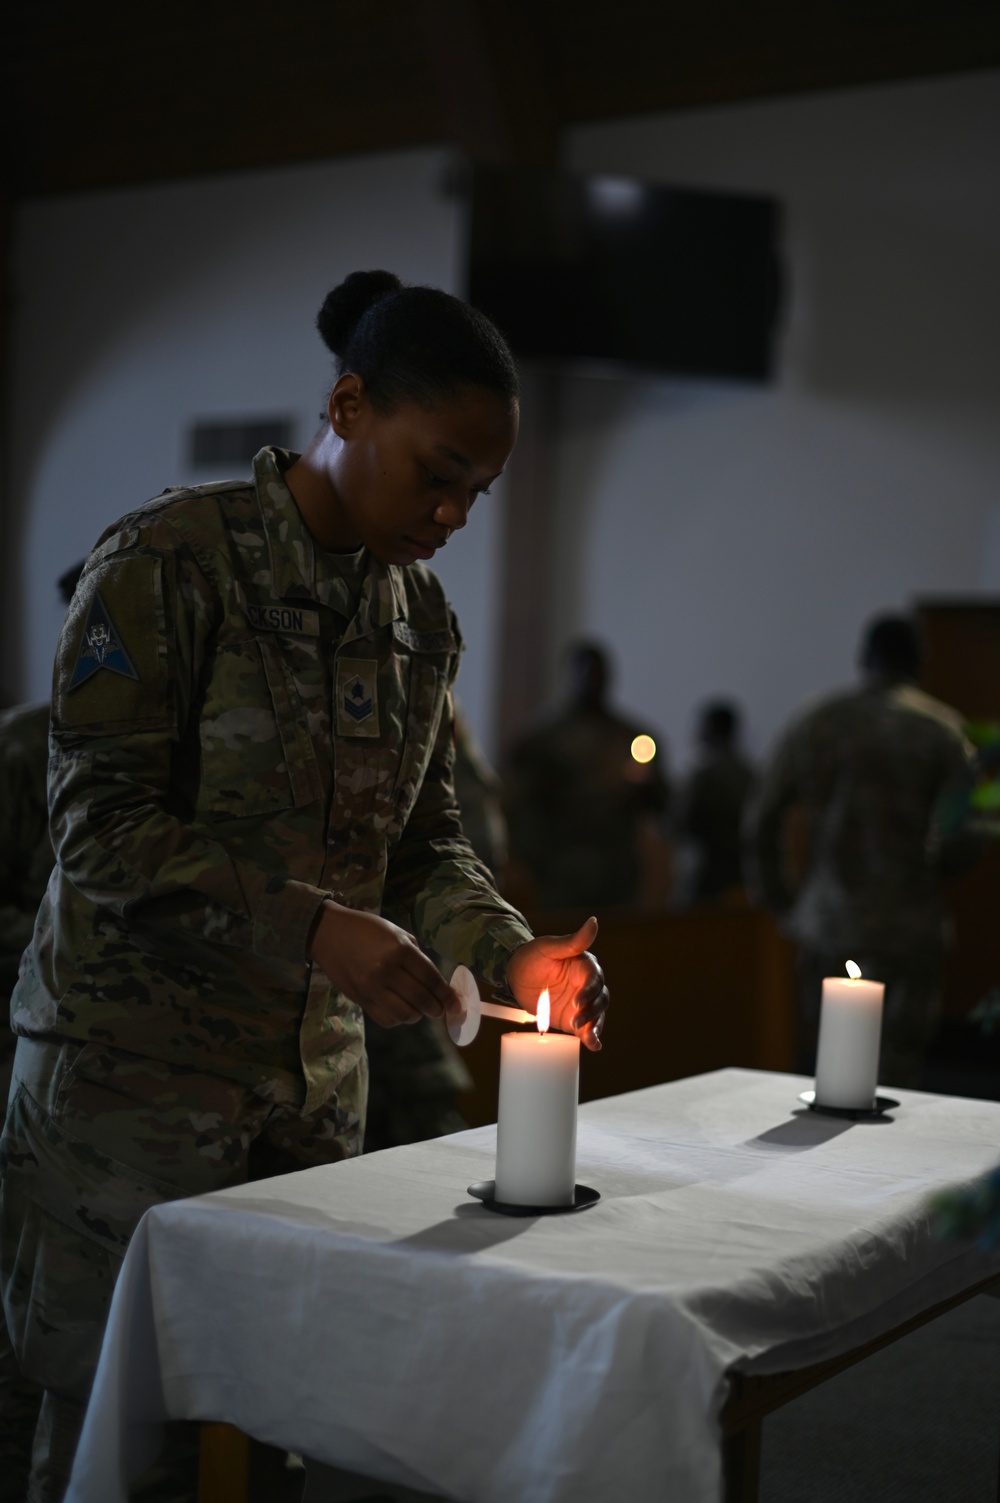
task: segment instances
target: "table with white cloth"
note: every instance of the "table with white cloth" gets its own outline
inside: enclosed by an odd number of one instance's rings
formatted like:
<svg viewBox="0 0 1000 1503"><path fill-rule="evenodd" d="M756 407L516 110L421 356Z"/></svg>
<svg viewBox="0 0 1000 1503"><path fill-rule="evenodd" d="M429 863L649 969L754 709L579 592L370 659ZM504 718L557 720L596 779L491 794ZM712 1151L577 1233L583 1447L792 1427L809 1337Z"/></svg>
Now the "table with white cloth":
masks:
<svg viewBox="0 0 1000 1503"><path fill-rule="evenodd" d="M577 1181L600 1191L598 1204L573 1214L516 1219L495 1213L466 1194L468 1184L493 1178L496 1128L486 1128L156 1207L140 1223L121 1272L68 1498L70 1503L124 1503L128 1480L150 1464L166 1418L227 1422L258 1439L333 1465L468 1503L604 1503L617 1496L638 1503L717 1503L721 1493L724 1410L736 1374L779 1374L836 1359L997 1278L1000 1254L936 1237L927 1209L930 1192L970 1181L1000 1159L1000 1103L894 1091L901 1105L882 1119L854 1122L811 1113L800 1105L801 1077L730 1069L592 1103L580 1111Z"/></svg>

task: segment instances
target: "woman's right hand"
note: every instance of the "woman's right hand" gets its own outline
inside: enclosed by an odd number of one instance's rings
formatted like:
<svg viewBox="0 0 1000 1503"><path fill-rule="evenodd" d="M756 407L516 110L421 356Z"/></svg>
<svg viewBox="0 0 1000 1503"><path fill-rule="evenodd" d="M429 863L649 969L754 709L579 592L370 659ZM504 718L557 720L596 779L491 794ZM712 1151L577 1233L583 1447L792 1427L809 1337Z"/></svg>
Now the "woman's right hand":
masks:
<svg viewBox="0 0 1000 1503"><path fill-rule="evenodd" d="M312 933L309 950L311 960L321 968L334 986L363 1008L372 1021L384 1027L413 1023L424 1017L440 1017L450 1011L461 1011L459 998L407 932L376 914L355 910L325 899Z"/></svg>

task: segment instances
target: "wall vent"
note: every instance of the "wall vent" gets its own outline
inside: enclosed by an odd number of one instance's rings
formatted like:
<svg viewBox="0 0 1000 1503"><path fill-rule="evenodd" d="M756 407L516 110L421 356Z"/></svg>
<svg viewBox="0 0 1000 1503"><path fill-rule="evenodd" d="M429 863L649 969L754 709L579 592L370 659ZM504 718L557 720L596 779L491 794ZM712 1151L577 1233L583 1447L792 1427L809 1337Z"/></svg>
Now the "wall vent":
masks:
<svg viewBox="0 0 1000 1503"><path fill-rule="evenodd" d="M194 466L238 466L248 468L257 452L267 444L293 449L296 425L294 418L287 415L266 416L236 419L199 420L192 424L188 433L189 462Z"/></svg>

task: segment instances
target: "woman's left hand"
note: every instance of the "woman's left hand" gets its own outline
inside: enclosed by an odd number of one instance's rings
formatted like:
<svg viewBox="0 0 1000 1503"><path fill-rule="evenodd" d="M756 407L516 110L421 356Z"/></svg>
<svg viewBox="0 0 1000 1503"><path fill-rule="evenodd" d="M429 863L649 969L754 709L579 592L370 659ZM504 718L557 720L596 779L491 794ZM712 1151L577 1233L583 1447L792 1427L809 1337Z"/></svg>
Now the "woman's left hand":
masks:
<svg viewBox="0 0 1000 1503"><path fill-rule="evenodd" d="M547 987L550 994L552 1027L578 1034L587 1048L595 1051L601 1048L600 1036L610 999L602 970L596 958L588 949L598 933L598 921L592 916L573 934L562 936L540 936L522 945L511 955L507 969L507 981L519 1005L534 1013L541 992Z"/></svg>

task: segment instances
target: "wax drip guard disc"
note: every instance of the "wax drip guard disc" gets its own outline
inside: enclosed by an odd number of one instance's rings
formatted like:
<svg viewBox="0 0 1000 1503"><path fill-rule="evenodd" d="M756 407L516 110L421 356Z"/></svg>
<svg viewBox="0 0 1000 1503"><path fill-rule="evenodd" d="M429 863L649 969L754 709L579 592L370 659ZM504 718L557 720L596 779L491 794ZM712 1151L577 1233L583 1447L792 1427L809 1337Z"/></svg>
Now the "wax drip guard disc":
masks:
<svg viewBox="0 0 1000 1503"><path fill-rule="evenodd" d="M876 1095L872 1108L843 1108L816 1103L814 1090L808 1090L799 1094L798 1099L806 1105L810 1110L822 1115L857 1121L873 1120L883 1116L889 1111L900 1107L900 1102L894 1098Z"/></svg>
<svg viewBox="0 0 1000 1503"><path fill-rule="evenodd" d="M500 1214L516 1217L532 1217L570 1214L586 1209L601 1200L600 1192L588 1186L576 1184L573 1203L568 1205L546 1206L525 1206L499 1202L495 1198L495 1180L474 1183L468 1187L468 1194L481 1201L486 1208Z"/></svg>
<svg viewBox="0 0 1000 1503"><path fill-rule="evenodd" d="M468 967L459 964L451 978L451 985L458 995L463 1005L463 1015L459 1018L448 1017L447 1028L452 1041L460 1047L467 1047L477 1036L481 1021L481 1001L475 979Z"/></svg>

